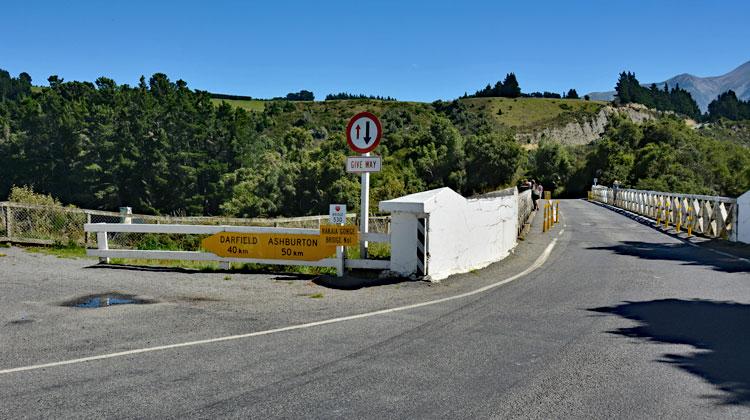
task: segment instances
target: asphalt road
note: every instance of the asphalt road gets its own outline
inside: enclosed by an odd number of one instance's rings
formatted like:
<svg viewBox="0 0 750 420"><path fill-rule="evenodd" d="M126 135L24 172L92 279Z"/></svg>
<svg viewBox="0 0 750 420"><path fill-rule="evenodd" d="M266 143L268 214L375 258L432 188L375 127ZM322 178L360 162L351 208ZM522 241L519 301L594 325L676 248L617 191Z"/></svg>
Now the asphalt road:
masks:
<svg viewBox="0 0 750 420"><path fill-rule="evenodd" d="M0 370L17 367L253 331L447 297L508 278L532 264L555 237L557 242L542 267L512 282L470 296L416 308L287 331L11 373L0 373L0 418L57 417L425 418L750 418L750 264L685 243L600 206L577 200L561 203L565 223L543 236L536 227L514 256L477 273L452 278L438 286L419 284L387 285L353 291L337 290L307 309L311 298L280 313L286 324L253 307L267 308L259 299L254 305L226 302L219 309L184 307L176 303L100 309L84 313L71 308L50 309L30 297L43 292L26 284L23 270L17 278L0 280L2 306L28 305L37 323L9 321L0 327ZM101 270L74 269L69 280L59 282L60 289L77 274L102 276ZM85 323L95 340L85 341L76 323ZM164 272L135 274L153 278L180 275ZM198 287L187 281L172 285L159 287ZM181 322L162 320L177 311ZM97 333L97 321L107 332ZM123 334L117 334L118 317Z"/></svg>

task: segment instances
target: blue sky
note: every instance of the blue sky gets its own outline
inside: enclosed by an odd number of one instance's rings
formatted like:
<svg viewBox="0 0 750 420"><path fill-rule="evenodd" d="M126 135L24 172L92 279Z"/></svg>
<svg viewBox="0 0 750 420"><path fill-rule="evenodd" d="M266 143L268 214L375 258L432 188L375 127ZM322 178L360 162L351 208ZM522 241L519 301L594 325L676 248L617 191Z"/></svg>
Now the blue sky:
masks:
<svg viewBox="0 0 750 420"><path fill-rule="evenodd" d="M351 1L179 1L44 2L30 1L4 2L0 12L0 66L15 75L26 70L37 84L45 85L47 77L55 73L66 80L93 80L103 75L122 83L135 84L140 76L164 71L173 80L182 78L191 88L268 98L303 89L312 90L320 100L328 93L342 91L393 96L405 100L428 101L454 98L502 78L508 71L516 72L523 91L546 90L558 92L575 87L579 93L612 89L620 70L632 70L642 82L660 81L684 72L705 76L722 74L750 59L750 3L746 1L474 1L388 1L355 3Z"/></svg>

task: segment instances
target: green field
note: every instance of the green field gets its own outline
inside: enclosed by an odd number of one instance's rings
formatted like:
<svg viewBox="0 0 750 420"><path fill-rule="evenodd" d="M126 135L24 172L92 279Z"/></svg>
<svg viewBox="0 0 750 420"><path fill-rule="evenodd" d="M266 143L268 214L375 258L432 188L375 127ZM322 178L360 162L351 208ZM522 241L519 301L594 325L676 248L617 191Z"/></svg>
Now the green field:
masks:
<svg viewBox="0 0 750 420"><path fill-rule="evenodd" d="M470 110L484 114L500 124L522 130L544 128L551 126L559 126L574 121L580 121L597 114L606 103L602 101L590 101L566 99L526 98L466 98L460 100L468 106Z"/></svg>
<svg viewBox="0 0 750 420"><path fill-rule="evenodd" d="M417 124L430 120L429 116L436 112L430 103L392 101L365 99L301 102L246 100L231 100L211 99L217 105L223 101L249 111L262 112L272 105L283 108L283 113L274 113L277 123L271 131L282 130L301 121L329 129L344 126L349 117L360 111L370 111L384 119L392 118L405 119ZM523 131L536 130L552 127L559 127L571 122L584 122L595 116L607 103L602 101L594 101L536 98L497 98L467 98L458 100L466 106L466 112L480 118L484 118L497 128L505 127Z"/></svg>
<svg viewBox="0 0 750 420"><path fill-rule="evenodd" d="M224 99L220 99L212 98L211 101L217 106L223 102L227 102L231 105L250 111L262 112L265 108L265 101L259 100L246 100Z"/></svg>

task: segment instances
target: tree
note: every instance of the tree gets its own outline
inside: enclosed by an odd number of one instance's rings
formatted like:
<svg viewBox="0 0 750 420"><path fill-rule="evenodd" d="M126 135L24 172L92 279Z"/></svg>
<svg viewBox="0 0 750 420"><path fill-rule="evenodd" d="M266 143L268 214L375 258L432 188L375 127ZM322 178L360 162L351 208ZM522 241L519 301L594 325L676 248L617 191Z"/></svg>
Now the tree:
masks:
<svg viewBox="0 0 750 420"><path fill-rule="evenodd" d="M314 101L314 96L313 92L305 90L300 90L302 91L296 92L288 93L285 99L291 101Z"/></svg>
<svg viewBox="0 0 750 420"><path fill-rule="evenodd" d="M488 134L468 137L465 144L467 184L466 193L481 193L496 189L503 186L511 185L514 181L519 168L522 162L522 156L523 152L511 133L502 133L495 132Z"/></svg>
<svg viewBox="0 0 750 420"><path fill-rule="evenodd" d="M735 92L729 89L728 91L721 94L708 105L708 113L710 121L716 121L721 118L725 118L736 121L739 120L750 119L750 101L742 101L738 99Z"/></svg>
<svg viewBox="0 0 750 420"><path fill-rule="evenodd" d="M669 91L669 87L665 82L664 89L659 89L654 83L648 89L640 85L634 73L626 72L622 72L619 77L616 87L616 99L620 104L635 103L639 103L658 110L671 111L696 119L700 117L700 111L697 104L686 90L682 89L677 85Z"/></svg>
<svg viewBox="0 0 750 420"><path fill-rule="evenodd" d="M531 176L542 184L546 190L552 191L565 184L572 173L573 165L573 161L566 148L562 144L546 141L542 141L532 156L531 162Z"/></svg>
<svg viewBox="0 0 750 420"><path fill-rule="evenodd" d="M579 97L575 89L571 89L567 92L566 97L568 99L579 99Z"/></svg>
<svg viewBox="0 0 750 420"><path fill-rule="evenodd" d="M500 96L511 98L517 98L521 96L521 90L518 82L514 73L512 72L506 75L506 77L502 83L502 93Z"/></svg>

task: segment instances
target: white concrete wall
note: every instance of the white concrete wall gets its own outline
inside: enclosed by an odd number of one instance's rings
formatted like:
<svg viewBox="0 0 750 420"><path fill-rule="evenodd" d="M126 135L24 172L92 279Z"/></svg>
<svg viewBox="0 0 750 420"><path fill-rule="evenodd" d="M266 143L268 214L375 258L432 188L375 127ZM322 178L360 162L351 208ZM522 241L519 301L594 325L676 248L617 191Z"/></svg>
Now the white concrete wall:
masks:
<svg viewBox="0 0 750 420"><path fill-rule="evenodd" d="M518 191L511 195L487 198L467 199L448 188L441 188L386 201L380 203L380 210L393 212L392 231L392 270L404 275L410 275L416 273L416 217L428 217L428 275L434 280L440 280L454 274L467 272L474 269L478 269L505 258L516 244L518 217ZM405 229L399 233L399 228Z"/></svg>
<svg viewBox="0 0 750 420"><path fill-rule="evenodd" d="M391 212L391 262L390 269L400 274L408 276L417 272L417 219L416 214L403 212Z"/></svg>
<svg viewBox="0 0 750 420"><path fill-rule="evenodd" d="M736 240L745 243L750 244L750 191L749 191L737 198L737 209Z"/></svg>

